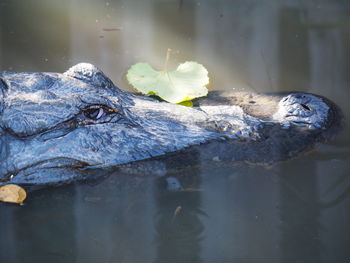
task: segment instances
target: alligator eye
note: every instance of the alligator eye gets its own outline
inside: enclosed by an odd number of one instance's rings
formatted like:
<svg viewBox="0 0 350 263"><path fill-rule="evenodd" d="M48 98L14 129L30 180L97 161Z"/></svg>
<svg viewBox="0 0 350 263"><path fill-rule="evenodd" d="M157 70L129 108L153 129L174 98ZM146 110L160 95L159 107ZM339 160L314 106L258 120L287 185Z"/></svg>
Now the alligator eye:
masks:
<svg viewBox="0 0 350 263"><path fill-rule="evenodd" d="M97 120L101 118L101 117L105 115L105 110L101 107L97 108L93 107L94 108L88 108L84 110L84 113L85 117L86 117L93 120Z"/></svg>
<svg viewBox="0 0 350 263"><path fill-rule="evenodd" d="M304 104L300 104L303 108L309 111L311 111L311 109L308 105Z"/></svg>

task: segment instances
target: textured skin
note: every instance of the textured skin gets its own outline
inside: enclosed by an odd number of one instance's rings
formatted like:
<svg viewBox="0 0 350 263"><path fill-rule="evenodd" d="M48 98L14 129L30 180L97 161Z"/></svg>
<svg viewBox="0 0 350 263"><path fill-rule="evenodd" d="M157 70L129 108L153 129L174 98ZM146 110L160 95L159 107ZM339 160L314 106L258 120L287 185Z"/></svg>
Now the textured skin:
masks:
<svg viewBox="0 0 350 263"><path fill-rule="evenodd" d="M158 101L151 98L130 94L119 89L98 69L90 64L82 63L73 67L63 74L55 73L16 73L6 72L0 73L0 142L1 146L0 159L0 183L37 184L59 183L82 177L80 171L88 169L115 166L187 149L192 150L201 145L203 157L207 159L215 157L230 161L246 161L256 163L271 163L289 158L307 149L317 141L326 138L325 134L336 125L338 117L331 102L315 95L300 93L293 93L281 95L265 95L242 93L226 96L219 95L198 101L196 107L190 108Z"/></svg>

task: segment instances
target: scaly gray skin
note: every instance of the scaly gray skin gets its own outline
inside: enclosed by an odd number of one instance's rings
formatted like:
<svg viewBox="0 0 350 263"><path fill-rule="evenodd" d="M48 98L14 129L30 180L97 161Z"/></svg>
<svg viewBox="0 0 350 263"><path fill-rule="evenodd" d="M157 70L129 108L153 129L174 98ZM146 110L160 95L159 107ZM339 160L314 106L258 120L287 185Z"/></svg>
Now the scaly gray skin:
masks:
<svg viewBox="0 0 350 263"><path fill-rule="evenodd" d="M266 162L270 163L286 159L304 150L321 138L330 127L334 118L330 113L333 104L315 95L300 93L293 93L286 95L257 95L244 93L233 96L227 105L209 105L216 100L205 99L196 107L191 108L158 101L151 98L134 95L119 89L98 69L90 64L82 63L70 68L66 73L18 73L6 72L0 73L0 142L1 146L0 159L0 184L14 183L19 184L41 184L58 183L83 177L79 171L88 169L114 166L159 156L185 149L195 149L199 144L209 151L202 154L207 158L217 157L231 161ZM281 138L287 142L282 150L274 151L282 145Z"/></svg>

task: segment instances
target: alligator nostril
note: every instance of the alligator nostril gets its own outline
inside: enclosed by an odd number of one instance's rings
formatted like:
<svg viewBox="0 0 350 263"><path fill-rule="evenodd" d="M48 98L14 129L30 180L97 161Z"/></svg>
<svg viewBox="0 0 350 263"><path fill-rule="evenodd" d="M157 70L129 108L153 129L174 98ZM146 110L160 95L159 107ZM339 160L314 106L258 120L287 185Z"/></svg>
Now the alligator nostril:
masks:
<svg viewBox="0 0 350 263"><path fill-rule="evenodd" d="M300 104L303 108L309 111L311 111L311 109L308 105L304 104Z"/></svg>

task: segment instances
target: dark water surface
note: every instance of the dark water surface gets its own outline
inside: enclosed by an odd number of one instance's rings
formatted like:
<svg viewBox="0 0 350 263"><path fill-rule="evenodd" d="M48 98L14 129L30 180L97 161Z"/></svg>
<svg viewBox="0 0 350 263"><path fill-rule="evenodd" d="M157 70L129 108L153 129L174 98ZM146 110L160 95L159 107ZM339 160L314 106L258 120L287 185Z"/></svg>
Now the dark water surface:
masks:
<svg viewBox="0 0 350 263"><path fill-rule="evenodd" d="M221 262L275 262L316 263L327 262L350 263L350 147L349 126L345 126L343 132L331 143L318 145L313 152L269 168L254 166L203 165L199 155L192 168L173 175L187 191L172 192L166 189L164 179L147 176L129 176L117 170L97 182L79 183L31 192L24 206L0 204L0 262L128 262ZM167 47L173 50L171 61L173 66L182 61L194 60L206 65L211 75L211 89L262 91L306 91L326 96L338 104L348 120L350 113L350 1L340 0L326 1L252 0L218 1L166 0L119 0L104 1L82 0L0 0L0 70L19 71L47 71L62 72L79 61L90 62L100 67L120 88L129 89L125 79L125 73L131 64L144 60L157 67L162 67Z"/></svg>

